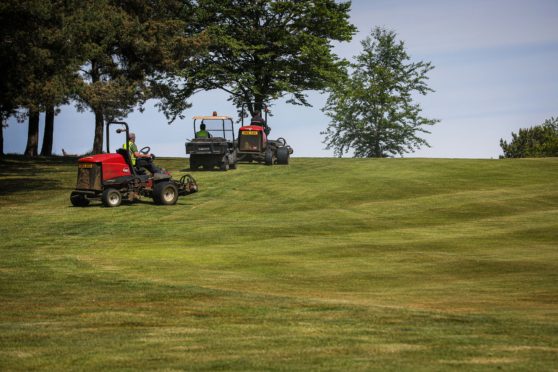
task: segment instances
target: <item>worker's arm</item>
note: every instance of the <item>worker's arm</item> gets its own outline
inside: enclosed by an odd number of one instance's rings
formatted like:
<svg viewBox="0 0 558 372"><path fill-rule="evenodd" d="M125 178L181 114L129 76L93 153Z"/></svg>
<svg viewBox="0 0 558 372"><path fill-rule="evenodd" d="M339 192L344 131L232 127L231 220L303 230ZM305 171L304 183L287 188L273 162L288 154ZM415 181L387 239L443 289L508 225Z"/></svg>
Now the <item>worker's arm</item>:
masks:
<svg viewBox="0 0 558 372"><path fill-rule="evenodd" d="M150 154L144 154L138 151L139 152L134 152L134 157L137 158L150 158L153 156Z"/></svg>

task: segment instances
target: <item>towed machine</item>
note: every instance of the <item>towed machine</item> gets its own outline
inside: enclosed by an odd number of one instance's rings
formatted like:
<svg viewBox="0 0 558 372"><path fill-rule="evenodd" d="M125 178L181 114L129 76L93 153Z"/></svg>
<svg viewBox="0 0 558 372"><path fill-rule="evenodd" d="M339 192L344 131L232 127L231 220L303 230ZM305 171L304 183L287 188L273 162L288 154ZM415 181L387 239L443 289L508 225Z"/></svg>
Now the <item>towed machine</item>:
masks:
<svg viewBox="0 0 558 372"><path fill-rule="evenodd" d="M179 196L187 195L197 191L198 187L194 178L188 174L183 176L177 181L167 172L150 175L145 174L143 170L136 169L132 164L128 149L119 148L115 153L110 153L110 127L115 125L119 126L115 133L125 133L127 145L129 141L129 128L126 122L108 122L106 128L106 138L107 153L83 157L78 160L78 173L76 187L69 197L73 206L88 206L91 200L100 200L105 207L118 207L123 200L132 201L138 200L143 196L151 198L156 204L165 205L175 205ZM148 153L150 148L145 147L139 150L143 153Z"/></svg>

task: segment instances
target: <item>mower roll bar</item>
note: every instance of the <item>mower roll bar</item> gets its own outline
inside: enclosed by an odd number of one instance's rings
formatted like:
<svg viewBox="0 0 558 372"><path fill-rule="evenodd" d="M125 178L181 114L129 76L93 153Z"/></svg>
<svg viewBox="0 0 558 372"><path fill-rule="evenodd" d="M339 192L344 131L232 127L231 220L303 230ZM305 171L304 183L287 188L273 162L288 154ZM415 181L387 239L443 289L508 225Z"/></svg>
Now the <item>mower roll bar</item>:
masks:
<svg viewBox="0 0 558 372"><path fill-rule="evenodd" d="M246 103L242 103L241 110L241 126L244 126L245 106L246 108L247 104ZM264 120L267 127L268 115L269 110L267 104L264 103L263 112L264 110L265 115Z"/></svg>
<svg viewBox="0 0 558 372"><path fill-rule="evenodd" d="M110 153L110 133L109 129L111 125L119 125L124 126L125 129L120 128L116 129L116 133L120 133L125 130L126 136L126 146L128 149L130 138L129 131L129 127L127 123L123 122L111 121L106 124L106 135L107 153ZM126 161L130 166L132 175L136 176L137 174L135 169L132 163L129 155L124 157ZM128 152L130 149L125 150Z"/></svg>
<svg viewBox="0 0 558 372"><path fill-rule="evenodd" d="M115 124L117 125L121 125L125 127L125 129L120 128L116 130L117 133L121 133L124 129L126 133L126 142L127 146L128 146L130 138L129 133L129 127L127 123L125 122L111 121L106 124L106 137L107 153L110 153L110 132L109 130L110 126Z"/></svg>

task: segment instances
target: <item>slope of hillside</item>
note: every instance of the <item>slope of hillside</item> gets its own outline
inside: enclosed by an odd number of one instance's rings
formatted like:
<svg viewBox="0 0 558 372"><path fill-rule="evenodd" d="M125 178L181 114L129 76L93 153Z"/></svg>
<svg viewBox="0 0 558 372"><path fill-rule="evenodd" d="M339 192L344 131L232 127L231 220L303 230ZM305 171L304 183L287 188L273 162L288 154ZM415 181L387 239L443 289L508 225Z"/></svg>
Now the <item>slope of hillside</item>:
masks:
<svg viewBox="0 0 558 372"><path fill-rule="evenodd" d="M0 369L192 369L196 370L417 369L509 369L548 370L558 368L558 159L492 160L403 159L293 159L287 167L241 164L235 172L195 172L201 191L169 207L154 206L150 200L110 209L94 204L86 208L71 207L68 197L75 184L75 160L53 158L33 161L10 157L0 162L0 206L3 217L0 227ZM177 176L186 172L187 159L164 159L159 162Z"/></svg>

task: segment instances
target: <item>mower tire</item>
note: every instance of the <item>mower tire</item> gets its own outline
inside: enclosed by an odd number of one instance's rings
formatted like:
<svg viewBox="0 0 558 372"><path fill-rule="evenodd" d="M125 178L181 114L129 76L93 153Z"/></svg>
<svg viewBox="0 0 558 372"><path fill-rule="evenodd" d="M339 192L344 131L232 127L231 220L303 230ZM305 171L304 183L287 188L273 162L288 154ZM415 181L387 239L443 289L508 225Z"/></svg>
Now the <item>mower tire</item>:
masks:
<svg viewBox="0 0 558 372"><path fill-rule="evenodd" d="M179 195L177 186L172 182L167 181L163 181L155 184L153 191L153 199L156 204L163 205L172 205L176 204Z"/></svg>
<svg viewBox="0 0 558 372"><path fill-rule="evenodd" d="M88 206L90 202L84 195L78 194L73 194L70 196L70 200L73 206L79 207L83 207Z"/></svg>
<svg viewBox="0 0 558 372"><path fill-rule="evenodd" d="M269 149L265 151L264 157L264 161L265 165L273 165L273 151Z"/></svg>
<svg viewBox="0 0 558 372"><path fill-rule="evenodd" d="M108 188L103 191L103 192L101 200L102 200L102 204L106 207L117 207L121 204L122 200L122 194L117 189L113 188Z"/></svg>
<svg viewBox="0 0 558 372"><path fill-rule="evenodd" d="M279 147L277 150L277 164L286 165L288 165L289 161L289 149L286 147Z"/></svg>

